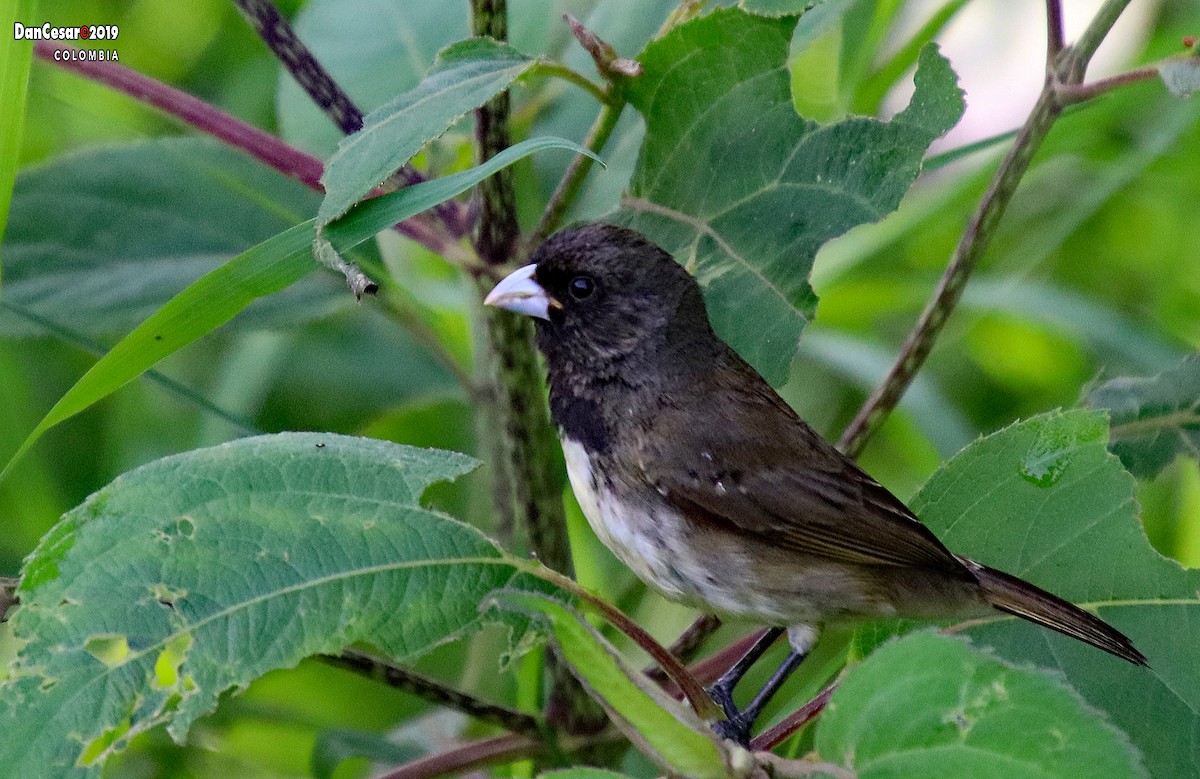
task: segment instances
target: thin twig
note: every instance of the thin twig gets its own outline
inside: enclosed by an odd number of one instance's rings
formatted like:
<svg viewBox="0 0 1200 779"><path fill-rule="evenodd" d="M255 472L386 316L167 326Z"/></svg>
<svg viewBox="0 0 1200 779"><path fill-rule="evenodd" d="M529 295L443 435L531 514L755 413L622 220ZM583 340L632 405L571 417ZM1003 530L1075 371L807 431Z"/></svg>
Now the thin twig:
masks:
<svg viewBox="0 0 1200 779"><path fill-rule="evenodd" d="M151 105L224 142L249 154L275 170L318 191L322 189L320 180L324 167L320 159L298 150L279 139L193 96L117 63L72 56L78 49L67 44L46 40L35 42L35 55L45 61L126 94L143 103Z"/></svg>
<svg viewBox="0 0 1200 779"><path fill-rule="evenodd" d="M320 655L319 659L326 663L365 676L424 699L462 712L475 719L502 727L514 733L537 739L544 737L544 725L539 718L522 711L498 704L487 702L423 674L357 650L348 649L337 655Z"/></svg>
<svg viewBox="0 0 1200 779"><path fill-rule="evenodd" d="M243 435L258 435L262 433L252 422L220 407L195 390L154 369L149 369L143 372L142 376L174 395L234 427ZM0 304L0 308L37 325L61 340L97 357L102 357L111 348L94 341L83 334L45 317L6 298Z"/></svg>
<svg viewBox="0 0 1200 779"><path fill-rule="evenodd" d="M574 157L551 197L536 228L526 241L530 247L535 247L560 225L564 216L577 197L595 161L591 156L580 154ZM599 113L584 142L585 147L598 154L607 143L622 113L625 103L624 97L616 97L613 101L605 104Z"/></svg>
<svg viewBox="0 0 1200 779"><path fill-rule="evenodd" d="M1059 54L1064 46L1064 24L1061 0L1046 0L1047 32L1047 72L1051 72Z"/></svg>
<svg viewBox="0 0 1200 779"><path fill-rule="evenodd" d="M721 625L720 617L710 614L704 614L692 623L676 640L667 650L682 663L688 663L698 652L705 642ZM669 678L660 666L654 665L644 670L644 674L653 681L662 686L669 684Z"/></svg>
<svg viewBox="0 0 1200 779"><path fill-rule="evenodd" d="M751 741L751 748L756 751L764 751L772 748L788 738L818 716L823 711L837 687L835 683L830 685L812 699L779 723L765 731Z"/></svg>
<svg viewBox="0 0 1200 779"><path fill-rule="evenodd" d="M195 97L115 62L90 60L72 55L79 50L74 47L53 41L43 40L35 42L35 55L45 61L128 95L145 104L153 106L205 133L252 156L278 172L317 191L324 191L320 181L324 166L320 160L253 126ZM395 226L398 231L436 253L442 254L450 239L423 217L414 217Z"/></svg>
<svg viewBox="0 0 1200 779"><path fill-rule="evenodd" d="M1062 80L1067 83L1081 83L1094 54L1131 0L1106 0L1075 44L1064 51L1064 60L1065 72L1060 71Z"/></svg>
<svg viewBox="0 0 1200 779"><path fill-rule="evenodd" d="M856 457L887 414L895 407L923 364L948 317L958 303L970 275L994 234L997 225L1036 152L1065 105L1059 93L1081 83L1092 55L1130 0L1107 0L1075 45L1062 50L1051 64L1045 85L1031 113L995 174L934 292L884 380L861 407L839 441L839 446L849 457ZM1071 100L1078 103L1079 94L1094 96L1117 86L1143 79L1143 74L1139 74L1131 80L1107 85L1097 92L1085 87ZM1048 14L1058 13L1055 2L1047 2ZM1049 23L1051 30L1060 20L1051 17Z"/></svg>
<svg viewBox="0 0 1200 779"><path fill-rule="evenodd" d="M356 132L363 126L363 113L296 34L287 20L270 0L232 0L240 13L321 111L346 135ZM420 177L408 178L416 172L408 168L403 173L407 183L415 183Z"/></svg>
<svg viewBox="0 0 1200 779"><path fill-rule="evenodd" d="M1062 108L1049 84L1042 92L1036 105L996 173L976 212L972 218L935 290L887 376L862 406L840 439L839 448L851 458L856 458L884 418L897 404L923 364L947 319L957 304L974 267L988 245L998 223L1040 143L1045 137Z"/></svg>
<svg viewBox="0 0 1200 779"><path fill-rule="evenodd" d="M668 650L639 625L610 603L595 595L572 579L544 566L525 568L529 573L552 583L581 598L596 610L611 624L631 639L657 663L682 692L695 712L703 719L719 718L720 712L716 705L704 690L697 678Z"/></svg>
<svg viewBox="0 0 1200 779"><path fill-rule="evenodd" d="M538 63L533 70L533 74L548 77L556 77L580 87L587 92L601 104L606 106L610 101L610 95L600 86L579 72L561 63L549 61Z"/></svg>
<svg viewBox="0 0 1200 779"><path fill-rule="evenodd" d="M459 747L413 761L383 775L377 779L424 779L461 773L473 768L495 763L509 762L538 755L546 751L546 746L541 742L519 735L505 735L472 741Z"/></svg>
<svg viewBox="0 0 1200 779"><path fill-rule="evenodd" d="M1107 93L1124 86L1149 80L1159 79L1160 75L1157 67L1150 65L1085 84L1058 84L1057 93L1061 102L1066 105L1083 102Z"/></svg>

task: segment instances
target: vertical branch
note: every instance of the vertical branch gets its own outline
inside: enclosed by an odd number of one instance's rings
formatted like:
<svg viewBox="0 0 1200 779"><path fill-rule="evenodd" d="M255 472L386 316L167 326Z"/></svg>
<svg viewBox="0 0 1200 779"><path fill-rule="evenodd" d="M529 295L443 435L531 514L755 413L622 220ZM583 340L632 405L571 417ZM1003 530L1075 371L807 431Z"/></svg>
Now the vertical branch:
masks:
<svg viewBox="0 0 1200 779"><path fill-rule="evenodd" d="M517 531L527 539L530 551L545 565L567 576L573 572L563 506L561 468L555 455L557 443L542 394L542 380L533 345L533 324L529 318L498 309L480 307L481 343L477 351L481 436L490 459L494 501L501 530ZM515 261L520 237L511 169L507 169L479 184L480 214L475 241L475 249L487 267L496 268ZM576 732L594 732L605 725L605 715L553 654L547 653L546 676L550 684L546 715L549 723ZM478 162L491 158L510 144L509 121L510 100L507 90L475 111ZM502 41L507 39L506 0L471 0L473 33ZM491 274L480 274L476 281L482 298L492 283Z"/></svg>
<svg viewBox="0 0 1200 779"><path fill-rule="evenodd" d="M492 265L503 265L510 261L519 236L511 168L506 168L480 184L478 189L481 200L481 214L475 244L481 259ZM476 111L477 162L482 163L509 146L511 142L508 128L510 93L506 90ZM472 0L473 31L475 35L490 37L500 41L507 40L506 0Z"/></svg>

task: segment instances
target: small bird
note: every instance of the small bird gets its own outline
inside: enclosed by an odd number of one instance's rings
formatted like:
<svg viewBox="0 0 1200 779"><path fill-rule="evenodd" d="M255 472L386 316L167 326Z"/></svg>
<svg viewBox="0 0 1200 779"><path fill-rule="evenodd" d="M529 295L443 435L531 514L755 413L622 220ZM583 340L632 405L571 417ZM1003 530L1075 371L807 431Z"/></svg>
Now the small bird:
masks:
<svg viewBox="0 0 1200 779"><path fill-rule="evenodd" d="M747 744L752 723L775 691L812 648L822 624L893 617L940 618L982 614L993 608L1059 631L1140 666L1147 661L1127 637L1097 617L1025 581L950 552L902 502L809 427L750 365L712 331L699 285L679 263L637 231L596 222L560 232L541 244L527 264L498 283L484 303L536 317L536 342L547 364L551 415L559 431L571 485L585 516L601 540L645 582L673 601L776 626L708 690L728 718L715 726L719 734ZM735 707L731 694L740 678L786 628L791 651L780 668L743 712Z"/></svg>

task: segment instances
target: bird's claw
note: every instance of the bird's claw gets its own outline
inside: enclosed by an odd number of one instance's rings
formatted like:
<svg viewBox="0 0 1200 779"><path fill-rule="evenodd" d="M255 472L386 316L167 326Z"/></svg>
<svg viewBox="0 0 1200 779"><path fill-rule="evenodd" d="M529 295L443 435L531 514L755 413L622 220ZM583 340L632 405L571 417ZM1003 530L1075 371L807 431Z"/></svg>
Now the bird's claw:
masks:
<svg viewBox="0 0 1200 779"><path fill-rule="evenodd" d="M723 720L713 723L712 727L715 733L722 738L731 740L745 748L749 748L750 736L750 723L739 715L735 715Z"/></svg>
<svg viewBox="0 0 1200 779"><path fill-rule="evenodd" d="M707 693L712 700L719 705L728 721L738 718L740 713L736 707L733 700L732 690L728 689L723 685L715 684L705 689Z"/></svg>

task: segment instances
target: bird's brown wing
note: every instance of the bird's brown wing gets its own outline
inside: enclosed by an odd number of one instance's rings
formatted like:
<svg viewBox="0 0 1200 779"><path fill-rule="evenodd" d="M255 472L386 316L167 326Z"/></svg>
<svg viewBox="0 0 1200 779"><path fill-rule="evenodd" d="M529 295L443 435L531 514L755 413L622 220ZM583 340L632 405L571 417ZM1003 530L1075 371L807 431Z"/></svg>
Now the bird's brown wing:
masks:
<svg viewBox="0 0 1200 779"><path fill-rule="evenodd" d="M742 384L729 391L716 390L720 418L698 424L677 411L664 410L651 423L654 434L644 437L646 442L674 442L668 447L645 443L637 463L643 477L673 505L694 520L733 532L750 533L772 544L815 556L853 564L909 566L940 569L969 577L962 565L903 503L797 418L767 386L749 394Z"/></svg>

